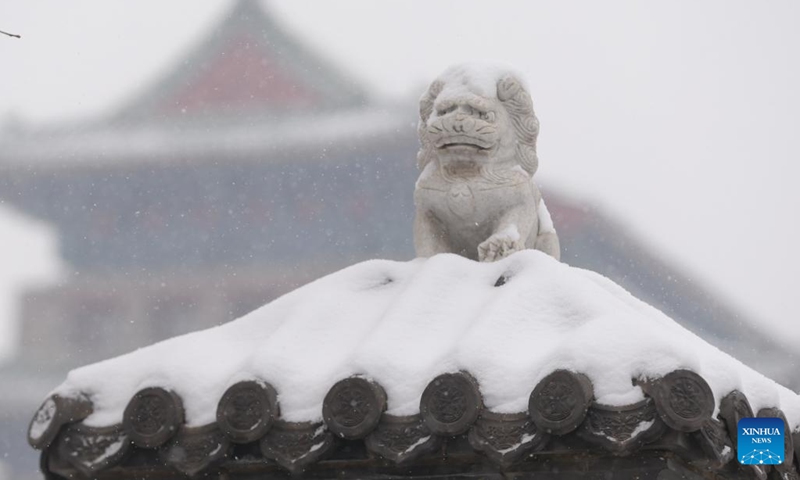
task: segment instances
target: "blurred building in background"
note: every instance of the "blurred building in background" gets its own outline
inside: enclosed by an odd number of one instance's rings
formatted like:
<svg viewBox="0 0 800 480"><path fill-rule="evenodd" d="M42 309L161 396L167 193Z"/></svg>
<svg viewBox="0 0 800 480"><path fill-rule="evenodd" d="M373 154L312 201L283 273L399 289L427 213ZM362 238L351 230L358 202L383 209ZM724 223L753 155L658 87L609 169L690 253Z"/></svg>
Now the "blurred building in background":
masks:
<svg viewBox="0 0 800 480"><path fill-rule="evenodd" d="M35 468L35 452L24 443L28 418L49 389L61 382L67 370L176 335L225 323L302 284L350 264L371 258L412 259L412 225L417 143L415 101L394 105L374 101L364 89L322 58L316 57L272 20L256 1L240 0L196 49L178 62L171 71L117 113L100 121L57 129L17 131L0 135L0 200L53 225L60 234L61 253L69 273L60 285L26 292L23 302L21 354L0 369L0 451L13 452L6 460L21 478ZM799 360L797 353L784 350L726 305L659 258L607 216L544 186L543 191L562 242L562 261L606 275L723 350L793 389L799 386L786 366Z"/></svg>

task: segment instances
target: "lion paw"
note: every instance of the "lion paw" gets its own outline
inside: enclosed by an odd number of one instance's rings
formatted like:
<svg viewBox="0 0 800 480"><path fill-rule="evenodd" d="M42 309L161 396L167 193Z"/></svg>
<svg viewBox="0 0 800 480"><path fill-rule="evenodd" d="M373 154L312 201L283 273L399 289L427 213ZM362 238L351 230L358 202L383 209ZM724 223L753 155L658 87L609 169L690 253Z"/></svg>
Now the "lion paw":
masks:
<svg viewBox="0 0 800 480"><path fill-rule="evenodd" d="M478 246L478 257L480 262L492 262L503 258L517 251L524 249L524 245L521 242L518 234L514 235L510 233L503 232L494 234Z"/></svg>

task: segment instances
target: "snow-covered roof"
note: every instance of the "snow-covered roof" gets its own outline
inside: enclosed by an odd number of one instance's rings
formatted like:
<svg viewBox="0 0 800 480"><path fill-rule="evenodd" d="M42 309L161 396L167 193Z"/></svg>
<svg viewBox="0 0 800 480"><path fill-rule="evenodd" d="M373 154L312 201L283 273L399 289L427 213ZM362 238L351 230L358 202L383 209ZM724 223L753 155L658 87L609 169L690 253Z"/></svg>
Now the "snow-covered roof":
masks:
<svg viewBox="0 0 800 480"><path fill-rule="evenodd" d="M71 420L81 420L74 435L107 435L110 452L100 460L74 460L75 468L94 471L131 439L140 448L162 447L166 462L191 474L224 456L231 443L260 441L262 454L291 469L301 468L332 448L332 433L347 439L365 438L367 448L392 461L407 461L413 453L426 452L436 439L469 432L470 445L503 463L523 452L546 449L549 435L578 434L615 452L628 452L663 435L665 431L700 432L720 466L731 460L736 418L757 412L785 415L789 433L800 430L800 397L728 356L602 276L561 263L538 251L526 250L494 263L478 263L452 254L405 262L375 260L357 264L300 288L233 322L211 329L177 337L131 353L72 371L40 410L32 424L30 442L44 448L67 420L58 408L72 409ZM198 467L171 455L170 450L194 435L207 436L217 446ZM264 416L255 438L234 425L243 418L234 401L238 394L242 404L257 405ZM417 429L404 451L393 450L380 436L390 426L403 421ZM485 423L518 422L519 439L504 447L493 442ZM293 456L281 450L281 435L305 429L307 450ZM155 419L170 428L154 441L140 424L142 412L154 412L152 405L162 405Z"/></svg>

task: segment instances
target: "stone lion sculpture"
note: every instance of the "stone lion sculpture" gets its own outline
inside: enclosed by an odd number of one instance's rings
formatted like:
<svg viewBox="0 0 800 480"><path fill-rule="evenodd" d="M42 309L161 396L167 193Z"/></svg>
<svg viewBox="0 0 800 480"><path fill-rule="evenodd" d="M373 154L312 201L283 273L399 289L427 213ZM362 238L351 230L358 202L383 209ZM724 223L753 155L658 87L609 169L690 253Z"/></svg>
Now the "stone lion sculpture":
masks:
<svg viewBox="0 0 800 480"><path fill-rule="evenodd" d="M421 171L415 190L416 217L413 231L417 256L426 257L445 252L455 253L478 261L494 261L526 248L536 249L560 259L559 241L549 214L533 177L538 165L536 146L539 124L534 112L531 97L518 77L506 71L471 65L461 65L449 68L432 83L420 101L420 120L418 129L421 145L418 155L418 165Z"/></svg>

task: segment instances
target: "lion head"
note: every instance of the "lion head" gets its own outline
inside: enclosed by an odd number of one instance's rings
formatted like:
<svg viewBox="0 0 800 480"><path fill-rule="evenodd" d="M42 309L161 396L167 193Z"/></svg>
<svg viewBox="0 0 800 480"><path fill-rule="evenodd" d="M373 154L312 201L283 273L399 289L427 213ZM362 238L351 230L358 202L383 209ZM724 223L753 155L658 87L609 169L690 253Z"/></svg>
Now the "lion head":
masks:
<svg viewBox="0 0 800 480"><path fill-rule="evenodd" d="M517 164L532 177L538 166L536 147L539 124L534 112L531 97L519 79L514 74L506 73L498 75L489 82L476 73L470 66L457 66L449 69L433 82L420 100L420 119L418 130L421 146L418 156L418 164L421 170L433 161L444 167L470 165L479 170L482 175L493 181L501 181L506 177L505 173Z"/></svg>

